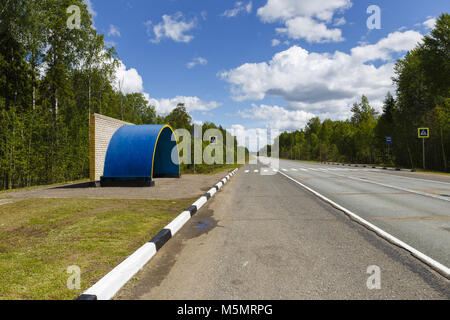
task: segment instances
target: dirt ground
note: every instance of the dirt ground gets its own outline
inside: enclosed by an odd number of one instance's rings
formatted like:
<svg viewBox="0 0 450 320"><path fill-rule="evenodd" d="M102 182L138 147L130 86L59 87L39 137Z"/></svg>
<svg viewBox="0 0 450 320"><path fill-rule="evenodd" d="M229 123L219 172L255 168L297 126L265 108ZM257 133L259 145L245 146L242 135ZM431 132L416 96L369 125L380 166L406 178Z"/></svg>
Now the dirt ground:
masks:
<svg viewBox="0 0 450 320"><path fill-rule="evenodd" d="M180 178L161 178L155 179L156 187L127 187L99 188L88 187L84 184L70 184L61 186L45 187L37 189L11 192L5 193L4 196L10 198L4 202L30 198L78 198L101 199L152 199L159 200L176 199L191 198L203 195L206 192L225 176L230 170L225 170L221 172L213 175L193 175L195 174L184 175Z"/></svg>

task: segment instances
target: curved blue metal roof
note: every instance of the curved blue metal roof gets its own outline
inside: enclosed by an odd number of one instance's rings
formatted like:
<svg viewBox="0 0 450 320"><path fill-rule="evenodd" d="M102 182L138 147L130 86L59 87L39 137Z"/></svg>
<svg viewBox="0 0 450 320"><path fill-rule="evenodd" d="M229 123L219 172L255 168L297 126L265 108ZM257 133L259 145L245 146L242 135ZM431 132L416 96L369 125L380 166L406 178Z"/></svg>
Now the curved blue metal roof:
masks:
<svg viewBox="0 0 450 320"><path fill-rule="evenodd" d="M150 178L152 181L154 176L180 176L178 152L174 152L175 164L172 160L172 151L177 149L177 145L176 141L172 140L173 131L171 127L167 125L130 125L122 127L116 131L111 140L106 155L103 178Z"/></svg>

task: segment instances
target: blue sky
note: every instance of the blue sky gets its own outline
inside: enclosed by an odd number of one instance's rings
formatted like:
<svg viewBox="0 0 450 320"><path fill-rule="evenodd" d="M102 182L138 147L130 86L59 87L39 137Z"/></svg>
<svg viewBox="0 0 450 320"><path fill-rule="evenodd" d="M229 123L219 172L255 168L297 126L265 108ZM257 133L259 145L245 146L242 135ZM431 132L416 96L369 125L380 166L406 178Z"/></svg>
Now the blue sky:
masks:
<svg viewBox="0 0 450 320"><path fill-rule="evenodd" d="M343 119L349 116L350 105L364 93L378 110L387 91L393 90L391 80L393 63L416 45L421 36L429 32L434 20L441 12L448 12L449 4L447 0L420 1L416 0L375 1L335 0L255 0L251 1L187 0L85 0L89 5L97 30L105 35L106 42L115 47L123 64L117 74L124 82L124 91L142 91L156 107L159 113L168 113L179 102L184 102L196 122L212 121L225 127L248 133L259 128L271 128L286 130L303 128L308 119L316 115L322 118ZM381 29L368 29L366 22L371 15L366 12L369 5L377 5L381 10Z"/></svg>

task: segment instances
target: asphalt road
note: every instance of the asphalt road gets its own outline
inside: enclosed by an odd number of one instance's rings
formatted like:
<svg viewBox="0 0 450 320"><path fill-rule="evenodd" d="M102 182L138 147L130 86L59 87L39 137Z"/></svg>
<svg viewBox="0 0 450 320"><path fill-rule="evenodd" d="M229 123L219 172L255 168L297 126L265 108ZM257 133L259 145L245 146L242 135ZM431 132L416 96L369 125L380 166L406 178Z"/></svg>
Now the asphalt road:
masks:
<svg viewBox="0 0 450 320"><path fill-rule="evenodd" d="M396 173L378 169L344 167L295 161L280 160L279 170L285 174L297 180L387 232L429 256L435 260L448 267L450 266L450 178L444 176L428 175L409 173Z"/></svg>
<svg viewBox="0 0 450 320"><path fill-rule="evenodd" d="M281 174L261 175L268 167L250 164L240 169L238 174L169 241L132 281L121 290L116 298L121 299L450 299L450 281L435 272L406 251L391 244L347 217L344 213L335 209ZM280 167L286 169L292 177L326 191L359 213L370 212L376 223L399 231L428 247L435 247L433 253L442 260L446 259L444 251L448 246L448 231L439 229L448 225L448 220L441 220L449 203L437 198L429 200L425 196L353 180L347 177L361 177L382 179L381 175L407 188L421 183L412 180L404 185L400 175L389 176L384 173L348 171L330 173L320 170L332 167L306 163L282 161ZM368 289L367 282L371 275L367 271L370 266L377 266L380 271L380 289ZM407 210L416 207L427 209L420 216L437 217L439 220L426 219L401 222L382 218L418 217L417 212L411 213ZM431 184L419 189L447 191L448 185L434 186L432 182L426 182ZM421 234L419 222L429 227ZM388 211L388 204L396 205L396 210ZM403 224L407 227L398 229L394 226ZM377 199L388 202L376 205ZM370 205L378 209L372 213ZM432 236L443 238L439 241Z"/></svg>

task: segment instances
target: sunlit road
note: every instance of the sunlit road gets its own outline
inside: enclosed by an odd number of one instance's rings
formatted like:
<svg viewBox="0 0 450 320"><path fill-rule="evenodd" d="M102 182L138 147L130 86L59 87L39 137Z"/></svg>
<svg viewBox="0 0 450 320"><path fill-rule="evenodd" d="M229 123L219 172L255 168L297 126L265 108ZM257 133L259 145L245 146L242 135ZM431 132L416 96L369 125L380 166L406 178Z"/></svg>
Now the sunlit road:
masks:
<svg viewBox="0 0 450 320"><path fill-rule="evenodd" d="M350 177L393 183L400 188L413 188L420 192L448 194L448 184L410 180L400 176L367 170L335 170L337 167L290 161L281 161L279 174L266 175L271 168L260 163L245 165L218 194L195 215L118 294L118 299L450 299L450 282L406 251L381 238L285 176L282 172L317 189L366 218L425 251L442 262L448 261L449 232L444 229L448 227L448 201L350 179ZM369 277L367 270L370 266L379 266L381 278L380 289L369 289L366 284Z"/></svg>
<svg viewBox="0 0 450 320"><path fill-rule="evenodd" d="M448 267L450 263L450 178L445 176L428 175L413 173L387 171L379 169L346 167L305 162L280 160L279 167L280 172L290 176L375 225Z"/></svg>

